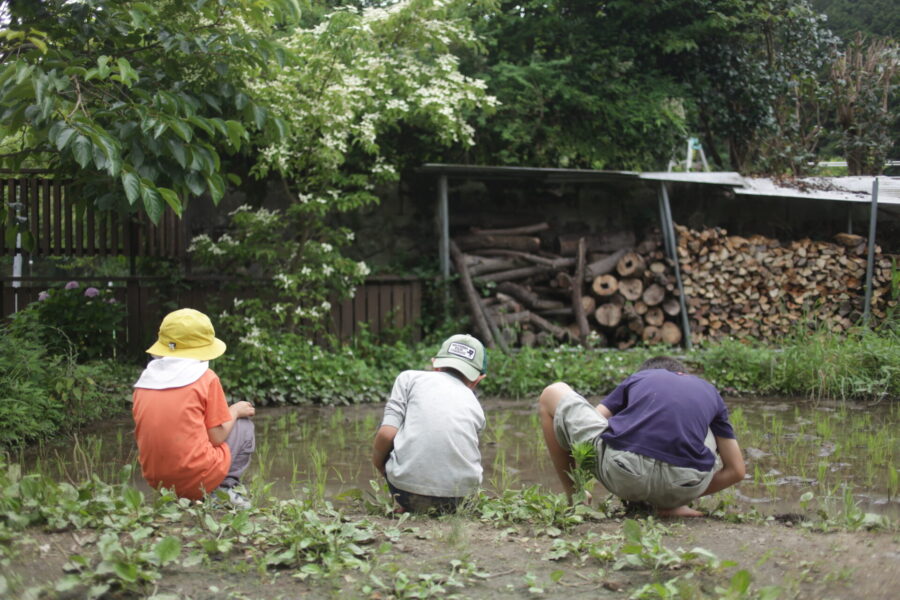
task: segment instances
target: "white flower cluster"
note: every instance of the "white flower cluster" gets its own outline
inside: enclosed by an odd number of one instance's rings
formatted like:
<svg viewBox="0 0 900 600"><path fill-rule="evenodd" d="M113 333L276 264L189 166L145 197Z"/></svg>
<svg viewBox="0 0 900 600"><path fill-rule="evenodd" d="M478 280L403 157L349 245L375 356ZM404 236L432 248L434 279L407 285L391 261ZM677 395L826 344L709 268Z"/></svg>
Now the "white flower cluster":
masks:
<svg viewBox="0 0 900 600"><path fill-rule="evenodd" d="M291 287L292 281L290 277L284 273L278 273L273 276L274 281L283 289L287 290Z"/></svg>
<svg viewBox="0 0 900 600"><path fill-rule="evenodd" d="M247 82L256 95L274 107L291 126L291 136L263 149L257 171L265 174L272 168L295 178L302 193L308 173L327 173L343 166L351 149L360 149L371 157L370 172L383 180L396 174L396 167L385 160L378 143L380 134L406 120L413 120L418 127L426 126L441 143L472 145L474 131L466 117L481 108L490 109L498 104L495 98L486 94L484 82L459 73L459 60L447 49L475 41L470 20L451 18L450 2L412 3L406 0L367 10L339 9L311 30L297 30L284 41L297 55L296 67L282 71L275 77ZM305 191L300 197L300 202L328 204L337 199Z"/></svg>
<svg viewBox="0 0 900 600"><path fill-rule="evenodd" d="M258 348L265 348L265 347L261 340L261 331L259 327L253 326L244 336L240 338L240 342L244 344Z"/></svg>

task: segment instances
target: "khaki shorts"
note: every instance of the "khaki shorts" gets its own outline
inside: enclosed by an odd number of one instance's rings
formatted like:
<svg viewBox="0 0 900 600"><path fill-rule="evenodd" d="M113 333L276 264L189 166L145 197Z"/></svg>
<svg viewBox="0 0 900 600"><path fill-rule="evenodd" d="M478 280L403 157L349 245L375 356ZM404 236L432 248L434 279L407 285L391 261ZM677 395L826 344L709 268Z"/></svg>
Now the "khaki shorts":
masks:
<svg viewBox="0 0 900 600"><path fill-rule="evenodd" d="M584 442L592 443L596 449L598 458L595 476L607 490L623 500L646 502L658 508L667 509L684 505L700 496L711 481L714 471L701 471L686 467L680 467L628 451L614 449L604 444L600 436L608 427L608 421L580 395L573 391L562 398L557 406L554 418L554 430L558 441L564 449L569 450L573 444ZM705 443L715 454L716 448L714 436L709 431Z"/></svg>

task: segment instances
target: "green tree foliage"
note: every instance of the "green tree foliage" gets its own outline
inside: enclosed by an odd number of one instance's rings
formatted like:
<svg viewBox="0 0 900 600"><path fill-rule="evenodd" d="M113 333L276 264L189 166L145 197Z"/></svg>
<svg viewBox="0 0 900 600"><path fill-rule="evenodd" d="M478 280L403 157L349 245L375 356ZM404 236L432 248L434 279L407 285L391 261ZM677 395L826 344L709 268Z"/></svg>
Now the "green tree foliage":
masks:
<svg viewBox="0 0 900 600"><path fill-rule="evenodd" d="M730 0L726 2L703 2L714 15L719 25L708 30L694 50L677 61L697 106L696 123L720 168L728 165L734 170L776 173L792 172L799 174L814 156L823 134L824 91L823 76L836 41L824 24L826 19L813 11L806 0L777 0L773 2L760 2L756 0ZM717 153L719 148L728 155L728 162Z"/></svg>
<svg viewBox="0 0 900 600"><path fill-rule="evenodd" d="M895 0L811 0L812 5L818 11L828 16L827 26L843 40L850 43L858 33L884 37L896 37L900 32L900 11Z"/></svg>
<svg viewBox="0 0 900 600"><path fill-rule="evenodd" d="M419 165L424 147L467 147L473 143L473 130L467 119L472 112L489 110L494 104L482 81L461 75L454 50L476 45L466 1L405 0L397 3L379 2L368 8L343 7L324 16L320 21L290 33L283 42L296 58L292 67L279 71L274 78L258 78L251 82L252 91L281 112L291 132L263 148L254 172L263 176L276 173L283 177L295 198L312 215L322 215L331 210L347 210L376 201L372 184L396 179L399 169L411 162ZM405 145L397 147L397 134L405 134Z"/></svg>
<svg viewBox="0 0 900 600"><path fill-rule="evenodd" d="M889 152L897 143L896 126L898 115L896 103L896 91L900 82L900 48L897 43L884 40L866 40L860 33L837 55L831 66L829 83L836 114L840 144L847 162L849 175L881 174Z"/></svg>
<svg viewBox="0 0 900 600"><path fill-rule="evenodd" d="M99 208L125 207L144 212L156 223L167 204L180 215L187 198L208 193L216 203L224 194L228 168L223 158L242 149L253 136L265 139L287 134L284 122L245 84L248 76L262 77L289 61L289 55L274 39L276 25L299 17L297 0L163 0L156 2L109 0L28 0L9 3L10 26L0 32L0 133L7 141L0 165L16 169L27 159L73 181L77 195L91 200Z"/></svg>
<svg viewBox="0 0 900 600"><path fill-rule="evenodd" d="M628 24L630 9L624 3L577 0L501 1L499 11L477 23L488 50L484 57L473 57L471 69L486 79L500 103L497 115L480 123L476 153L479 161L542 166L609 168L645 168L664 165L672 147L685 136L685 99L682 85L655 65L653 49L648 44L662 41L656 33L670 33L668 26L661 32L653 32L638 20ZM637 3L646 16L664 11L654 3Z"/></svg>
<svg viewBox="0 0 900 600"><path fill-rule="evenodd" d="M330 302L349 295L368 272L368 266L345 259L339 250L354 238L352 232L333 226L334 215L377 203L376 184L396 180L404 165L421 163L425 148L465 147L472 144L473 129L467 119L472 112L492 109L495 100L485 92L485 83L461 74L453 49L475 44L466 1L409 0L362 8L339 8L284 34L283 45L293 58L289 65L268 77L248 77L249 91L286 120L286 134L261 147L252 171L258 177L279 178L290 205L283 213L242 208L232 214L231 231L215 240L201 235L191 247L200 261L218 272L249 273L272 278L280 295L273 303L245 302L231 308L227 322L233 332L246 332L274 322L276 330L311 332L329 315ZM265 345L254 336L240 335L248 353Z"/></svg>
<svg viewBox="0 0 900 600"><path fill-rule="evenodd" d="M666 2L536 0L502 2L500 12L478 22L488 52L484 57L471 59L471 70L484 75L501 104L496 117L482 120L478 132L478 160L547 166L650 169L663 168L674 150L679 152L687 135L698 135L717 168L780 173L803 171L822 141L826 115L824 76L836 40L806 0L674 0Z"/></svg>

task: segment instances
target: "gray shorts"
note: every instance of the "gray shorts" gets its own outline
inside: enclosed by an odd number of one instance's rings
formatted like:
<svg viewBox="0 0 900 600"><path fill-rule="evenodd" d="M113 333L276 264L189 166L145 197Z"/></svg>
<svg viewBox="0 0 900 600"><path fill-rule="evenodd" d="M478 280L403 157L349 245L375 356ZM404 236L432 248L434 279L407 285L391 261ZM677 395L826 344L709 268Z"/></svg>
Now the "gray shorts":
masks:
<svg viewBox="0 0 900 600"><path fill-rule="evenodd" d="M608 420L580 395L573 391L562 398L558 404L554 418L554 430L558 441L563 448L569 450L575 443L586 442L593 444L597 452L597 468L594 474L604 487L622 500L646 502L658 508L667 509L684 505L700 496L708 486L714 471L700 471L692 468L675 466L665 462L628 451L614 449L604 444L600 436L608 427ZM705 444L715 452L716 448L714 436L708 432Z"/></svg>

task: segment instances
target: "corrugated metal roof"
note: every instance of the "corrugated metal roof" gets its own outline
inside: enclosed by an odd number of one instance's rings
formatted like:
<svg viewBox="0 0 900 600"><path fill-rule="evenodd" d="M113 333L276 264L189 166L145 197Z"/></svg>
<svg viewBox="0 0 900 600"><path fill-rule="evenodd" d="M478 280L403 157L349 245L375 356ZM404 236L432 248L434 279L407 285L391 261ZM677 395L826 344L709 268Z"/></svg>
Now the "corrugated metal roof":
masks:
<svg viewBox="0 0 900 600"><path fill-rule="evenodd" d="M468 165L428 163L417 169L421 173L480 179L539 179L550 182L608 182L630 180L656 181L724 186L739 195L790 198L800 198L826 201L871 202L872 185L875 178L871 176L849 177L813 177L788 180L776 180L771 178L745 177L735 172L647 172L577 169ZM879 176L879 204L900 205L900 177Z"/></svg>
<svg viewBox="0 0 900 600"><path fill-rule="evenodd" d="M773 197L794 198L870 203L875 176L861 176L859 177L827 177L803 178L791 181L789 185L767 178L744 178L743 186L735 187L733 191L737 194ZM900 178L880 176L879 180L878 201L884 204L900 205Z"/></svg>

